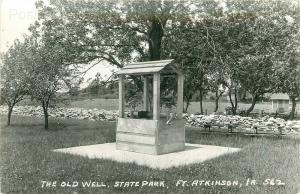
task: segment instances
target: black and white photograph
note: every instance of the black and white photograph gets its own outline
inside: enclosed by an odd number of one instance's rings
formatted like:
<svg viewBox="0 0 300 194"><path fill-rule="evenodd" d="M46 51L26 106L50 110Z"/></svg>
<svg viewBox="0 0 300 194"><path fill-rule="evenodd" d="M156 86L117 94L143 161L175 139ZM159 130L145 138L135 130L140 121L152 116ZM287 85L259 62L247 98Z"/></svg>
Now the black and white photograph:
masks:
<svg viewBox="0 0 300 194"><path fill-rule="evenodd" d="M300 0L0 0L0 194L149 194L300 194Z"/></svg>

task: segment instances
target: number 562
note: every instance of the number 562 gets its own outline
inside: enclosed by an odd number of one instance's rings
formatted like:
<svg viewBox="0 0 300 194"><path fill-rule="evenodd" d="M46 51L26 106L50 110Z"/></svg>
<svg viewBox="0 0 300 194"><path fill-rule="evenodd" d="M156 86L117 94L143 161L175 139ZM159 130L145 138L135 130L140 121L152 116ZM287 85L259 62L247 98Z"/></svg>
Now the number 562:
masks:
<svg viewBox="0 0 300 194"><path fill-rule="evenodd" d="M275 186L276 185L277 186L284 185L286 184L279 179L275 179L273 178L271 179L266 179L263 181L263 185L266 186Z"/></svg>

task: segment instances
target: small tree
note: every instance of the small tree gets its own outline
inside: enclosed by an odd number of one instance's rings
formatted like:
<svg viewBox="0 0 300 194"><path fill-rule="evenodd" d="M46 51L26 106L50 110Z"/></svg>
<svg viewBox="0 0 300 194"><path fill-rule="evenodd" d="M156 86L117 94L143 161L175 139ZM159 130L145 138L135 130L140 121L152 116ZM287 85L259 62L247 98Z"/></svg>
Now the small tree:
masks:
<svg viewBox="0 0 300 194"><path fill-rule="evenodd" d="M4 54L2 59L1 74L1 104L6 103L8 107L7 125L11 125L11 117L14 106L19 102L24 99L28 92L28 69L26 65L26 61L27 55L26 46L28 42L26 40L22 44L19 40L15 40L13 47L12 45L9 50Z"/></svg>
<svg viewBox="0 0 300 194"><path fill-rule="evenodd" d="M71 86L72 76L78 74L78 69L75 62L70 59L74 58L71 48L66 47L65 42L66 35L60 25L62 22L62 18L56 15L55 9L51 9L49 8L39 13L39 19L34 24L29 27L30 33L31 43L28 47L30 54L31 63L30 76L30 93L32 97L41 103L43 110L45 122L45 129L48 129L48 119L49 115L48 110L56 94L64 85ZM37 7L41 6L41 1L37 2ZM53 18L47 17L47 14L55 17Z"/></svg>
<svg viewBox="0 0 300 194"><path fill-rule="evenodd" d="M60 52L60 47L56 45L52 46L48 44L43 44L41 41L38 45L37 41L27 49L31 50L30 51L31 57L30 84L30 94L34 100L35 99L41 103L43 110L45 122L45 129L48 129L49 125L48 124L48 119L49 115L48 110L52 100L54 98L57 91L62 88L62 86L67 79L65 79L70 73L69 68L63 65L61 60L63 52Z"/></svg>
<svg viewBox="0 0 300 194"><path fill-rule="evenodd" d="M56 92L60 89L61 83L59 76L60 72L59 73L56 69L49 67L48 71L44 71L42 66L38 67L36 67L37 69L36 70L33 74L34 78L31 81L31 93L32 97L41 103L42 105L44 115L45 123L45 129L48 129L48 119L49 115L48 110L51 100L55 95Z"/></svg>
<svg viewBox="0 0 300 194"><path fill-rule="evenodd" d="M64 84L68 79L64 79L70 76L72 71L66 66L63 65L61 59L64 56L61 56L60 48L56 46L49 47L49 45L43 45L41 46L36 46L36 52L32 52L33 56L32 55L33 60L31 72L30 89L32 97L41 103L43 110L45 122L45 129L48 129L48 118L49 116L48 109L51 103L51 101L55 95L57 91L61 89Z"/></svg>

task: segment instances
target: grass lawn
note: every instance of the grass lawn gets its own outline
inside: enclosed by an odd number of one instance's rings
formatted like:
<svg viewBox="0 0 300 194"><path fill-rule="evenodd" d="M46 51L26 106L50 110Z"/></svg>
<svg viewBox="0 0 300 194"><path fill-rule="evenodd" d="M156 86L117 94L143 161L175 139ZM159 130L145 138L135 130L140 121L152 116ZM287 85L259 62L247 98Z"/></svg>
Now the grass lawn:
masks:
<svg viewBox="0 0 300 194"><path fill-rule="evenodd" d="M112 162L107 160L89 159L83 157L51 152L51 150L58 148L113 142L115 138L115 122L95 122L83 120L74 120L50 119L50 130L46 131L43 128L43 120L39 118L12 116L12 126L8 127L5 126L6 117L2 116L1 121L0 146L1 150L1 193L60 193L135 193L277 193L284 194L297 193L300 188L300 159L299 155L300 145L300 139L281 137L247 137L239 135L203 134L196 130L186 130L186 142L192 143L216 145L242 148L241 152L223 156L198 164L164 170L155 170L133 164ZM190 186L186 187L176 186L176 182L181 179L191 183L195 180L238 180L243 186ZM113 188L115 181L145 181L165 181L166 187L146 187ZM90 181L103 182L111 187L99 188L66 188L60 187L59 183L63 181ZM285 185L263 186L263 181L269 178L280 179ZM57 181L57 187L49 188L42 188L41 181ZM255 186L245 185L248 178L257 180Z"/></svg>
<svg viewBox="0 0 300 194"><path fill-rule="evenodd" d="M94 99L87 99L72 101L70 101L70 104L66 106L69 107L75 107L87 109L95 109L93 108L108 110L118 110L118 99L104 99L96 98Z"/></svg>
<svg viewBox="0 0 300 194"><path fill-rule="evenodd" d="M70 107L76 107L88 109L99 108L97 109L114 110L118 110L118 99L105 99L95 98L93 99L88 99L80 100L70 101L68 105L65 106ZM215 102L211 101L204 101L203 104L203 109L209 114L213 112L215 107ZM265 110L266 112L271 111L272 107L271 103L257 103L255 107L255 109ZM193 113L200 112L200 107L199 102L191 102L191 103L188 109L188 113ZM231 105L230 104L229 102L219 102L219 110L217 111L224 112L226 107ZM251 106L251 104L239 103L239 108L245 110Z"/></svg>

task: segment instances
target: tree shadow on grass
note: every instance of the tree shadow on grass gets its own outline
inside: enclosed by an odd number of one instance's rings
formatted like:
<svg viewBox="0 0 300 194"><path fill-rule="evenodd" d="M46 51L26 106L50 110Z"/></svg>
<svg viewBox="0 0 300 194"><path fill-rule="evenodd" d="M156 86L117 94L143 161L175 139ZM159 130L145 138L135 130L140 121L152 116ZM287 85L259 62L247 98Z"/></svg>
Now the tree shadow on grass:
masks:
<svg viewBox="0 0 300 194"><path fill-rule="evenodd" d="M243 147L248 145L249 144L253 143L253 141L262 140L275 141L273 142L279 141L283 141L287 140L296 142L300 142L300 138L294 138L291 136L272 135L260 136L250 135L246 135L243 133L226 134L224 133L204 133L200 131L192 130L186 130L186 142L191 143L212 145L230 147L235 147L238 145Z"/></svg>

